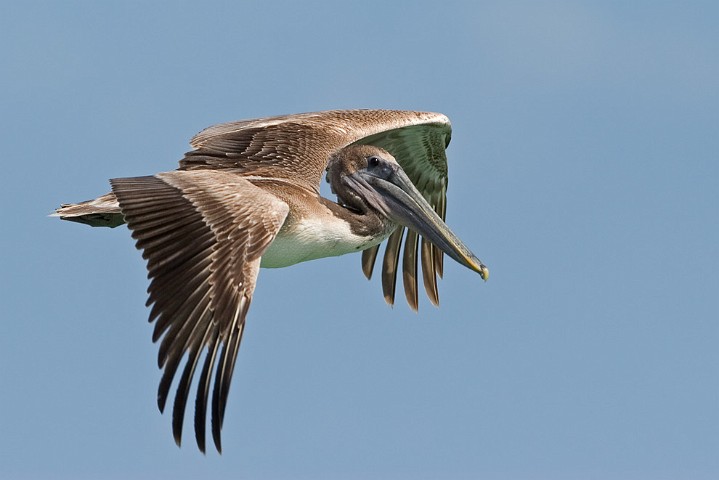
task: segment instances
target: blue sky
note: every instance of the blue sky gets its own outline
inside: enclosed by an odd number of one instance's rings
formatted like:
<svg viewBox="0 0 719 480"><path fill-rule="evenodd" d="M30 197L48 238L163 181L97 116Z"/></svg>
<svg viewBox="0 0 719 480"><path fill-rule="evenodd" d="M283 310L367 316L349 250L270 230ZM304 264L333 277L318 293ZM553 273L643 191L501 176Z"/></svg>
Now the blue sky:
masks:
<svg viewBox="0 0 719 480"><path fill-rule="evenodd" d="M1 478L151 478L358 479L362 478L627 479L719 478L719 282L717 278L719 181L719 8L716 2L282 2L18 2L0 18L0 118L3 141L0 334ZM60 203L89 199L109 190L107 179L173 170L197 130L223 121L316 110L360 107L440 111L452 119L448 223L492 270L490 282L448 261L438 310L421 298L419 315L401 303L387 308L378 281L365 281L355 255L260 272L224 422L224 455L198 453L189 435L179 450L172 440L169 415L160 415L154 403L159 372L145 303L146 276L143 262L126 229L92 229L46 217Z"/></svg>

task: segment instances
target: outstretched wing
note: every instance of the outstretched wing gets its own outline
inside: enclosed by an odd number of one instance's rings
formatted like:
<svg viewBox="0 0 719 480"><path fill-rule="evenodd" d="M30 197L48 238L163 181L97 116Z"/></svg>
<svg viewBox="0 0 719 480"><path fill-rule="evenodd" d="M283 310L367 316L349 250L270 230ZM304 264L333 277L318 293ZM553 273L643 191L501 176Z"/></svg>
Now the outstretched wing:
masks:
<svg viewBox="0 0 719 480"><path fill-rule="evenodd" d="M369 136L355 143L370 144L383 148L392 154L399 163L420 192L444 221L446 214L447 162L445 151L451 136L451 126L445 116L446 123L438 123L409 126ZM443 252L412 230L400 227L387 239L382 266L382 282L385 299L389 304L393 304L399 263L400 246L404 236L405 240L402 258L403 281L406 299L412 309L418 310L417 253L421 243L421 259L423 283L429 299L436 306L439 302L437 283L437 275L442 276L443 264ZM362 268L367 278L371 277L379 246L362 251Z"/></svg>
<svg viewBox="0 0 719 480"><path fill-rule="evenodd" d="M447 117L437 113L388 110L337 110L290 115L227 123L209 127L195 136L190 143L196 149L187 153L180 163L180 170L217 169L231 169L247 175L277 178L290 178L317 192L330 155L340 149L355 143L376 145L390 152L400 164L418 189L444 220L446 209L447 165L445 150L451 135L451 126ZM407 300L413 309L417 309L417 254L420 244L424 286L430 300L437 305L438 298L436 277L442 275L442 252L410 230L406 235L403 257L403 278ZM382 280L385 299L393 304L401 245L406 229L400 228L387 240L382 269ZM365 275L370 278L379 247L374 247L363 252L362 265Z"/></svg>
<svg viewBox="0 0 719 480"><path fill-rule="evenodd" d="M173 432L176 442L180 445L186 404L195 371L203 354L204 360L198 382L195 404L195 430L198 447L204 452L206 419L210 388L212 383L211 413L212 436L217 449L221 451L221 429L232 375L260 264L260 257L274 238L287 216L288 205L239 176L231 173L204 170L160 173L154 176L114 179L111 184L125 219L146 260L150 280L148 306L153 305L149 321L155 321L153 341L162 338L158 358L159 366L164 369L158 392L158 406L163 411L172 384L182 360L186 359L176 390L173 409Z"/></svg>

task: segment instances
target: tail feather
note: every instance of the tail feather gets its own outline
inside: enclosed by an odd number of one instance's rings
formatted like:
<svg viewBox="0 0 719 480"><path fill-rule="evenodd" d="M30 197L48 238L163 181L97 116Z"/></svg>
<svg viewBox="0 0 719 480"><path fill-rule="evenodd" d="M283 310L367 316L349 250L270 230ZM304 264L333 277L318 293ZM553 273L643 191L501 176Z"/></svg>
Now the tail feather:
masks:
<svg viewBox="0 0 719 480"><path fill-rule="evenodd" d="M63 204L50 216L56 216L66 220L86 224L95 227L115 227L125 223L118 201L113 193L108 193L95 199L74 204Z"/></svg>

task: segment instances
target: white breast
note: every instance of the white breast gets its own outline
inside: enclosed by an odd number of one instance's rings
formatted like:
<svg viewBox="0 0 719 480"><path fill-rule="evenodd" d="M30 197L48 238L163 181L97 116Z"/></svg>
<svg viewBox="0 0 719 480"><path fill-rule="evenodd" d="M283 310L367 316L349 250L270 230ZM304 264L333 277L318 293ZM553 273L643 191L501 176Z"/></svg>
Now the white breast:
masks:
<svg viewBox="0 0 719 480"><path fill-rule="evenodd" d="M333 216L329 216L322 218L305 218L298 222L290 229L282 229L263 255L261 261L261 267L268 268L276 268L283 267L306 261L333 256L337 256L366 249L383 241L389 234L378 237L360 236L352 233L349 224Z"/></svg>

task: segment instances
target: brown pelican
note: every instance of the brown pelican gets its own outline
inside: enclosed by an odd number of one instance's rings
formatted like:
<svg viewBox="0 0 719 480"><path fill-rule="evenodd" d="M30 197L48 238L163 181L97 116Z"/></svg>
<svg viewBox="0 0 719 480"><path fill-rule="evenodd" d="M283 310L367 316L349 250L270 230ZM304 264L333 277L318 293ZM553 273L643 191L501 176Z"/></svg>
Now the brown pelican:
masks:
<svg viewBox="0 0 719 480"><path fill-rule="evenodd" d="M430 301L438 305L437 275L442 276L442 252L488 279L488 269L445 225L447 170L445 151L452 130L447 116L435 113L377 110L349 110L300 114L234 122L209 127L190 140L194 149L186 154L177 170L151 176L111 179L112 192L87 202L63 205L53 214L67 220L111 228L126 222L148 267L150 320L155 322L153 341L160 340L158 363L163 372L158 391L158 408L163 411L179 366L185 360L173 402L173 435L180 446L185 410L194 373L200 367L195 404L195 436L200 451L205 451L206 415L210 399L212 437L217 450L221 453L221 430L230 383L259 268L285 267L304 261L362 251L362 271L370 279L380 243L387 240L382 267L382 283L386 302L393 304L403 236L403 282L408 305L417 310L417 252L421 261L423 283ZM320 196L320 183L324 173L338 201L334 202Z"/></svg>

